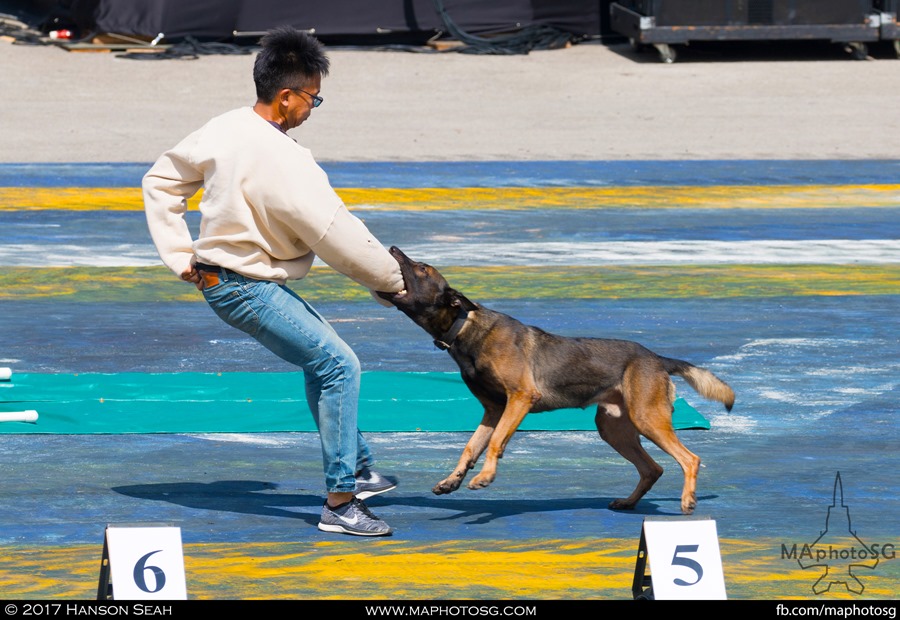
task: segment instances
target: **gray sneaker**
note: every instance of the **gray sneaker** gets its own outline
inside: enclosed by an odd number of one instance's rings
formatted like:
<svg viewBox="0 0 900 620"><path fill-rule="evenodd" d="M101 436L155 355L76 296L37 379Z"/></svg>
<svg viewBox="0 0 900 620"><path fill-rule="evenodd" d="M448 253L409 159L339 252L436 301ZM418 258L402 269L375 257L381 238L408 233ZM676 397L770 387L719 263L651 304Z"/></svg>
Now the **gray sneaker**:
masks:
<svg viewBox="0 0 900 620"><path fill-rule="evenodd" d="M354 494L359 500L364 500L376 495L389 491L397 487L398 483L396 477L383 476L377 472L364 467L361 471L356 474L356 489Z"/></svg>
<svg viewBox="0 0 900 620"><path fill-rule="evenodd" d="M392 528L383 521L374 515L360 499L354 497L351 501L335 509L330 508L326 502L323 506L318 529L327 532L342 533L360 536L386 536L392 534Z"/></svg>

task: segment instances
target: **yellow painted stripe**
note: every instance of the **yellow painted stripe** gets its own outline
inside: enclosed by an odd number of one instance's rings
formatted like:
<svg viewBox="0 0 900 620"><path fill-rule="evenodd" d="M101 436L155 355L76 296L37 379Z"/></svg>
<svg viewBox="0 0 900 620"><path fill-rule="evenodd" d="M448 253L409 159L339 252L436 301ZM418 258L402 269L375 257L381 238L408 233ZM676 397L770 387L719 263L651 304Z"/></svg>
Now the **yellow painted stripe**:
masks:
<svg viewBox="0 0 900 620"><path fill-rule="evenodd" d="M679 186L611 187L541 187L373 189L349 188L338 189L338 193L351 209L370 210L444 210L500 209L509 210L563 208L577 209L598 208L706 208L774 209L793 208L847 208L852 207L883 208L900 206L900 185L886 185ZM137 188L66 188L0 187L0 210L34 210L57 209L67 210L136 211L143 209L141 190ZM199 198L194 196L189 205L195 208Z"/></svg>
<svg viewBox="0 0 900 620"><path fill-rule="evenodd" d="M451 267L441 270L449 282L475 301L495 299L577 299L716 298L796 296L900 295L900 264L871 265L721 265L558 267ZM72 301L101 302L201 301L202 297L192 285L182 282L163 267L64 267L50 268L6 267L0 273L0 300L57 298ZM290 283L293 288L310 301L372 301L365 289L327 267L315 267L305 280Z"/></svg>
<svg viewBox="0 0 900 620"><path fill-rule="evenodd" d="M490 541L452 540L436 542L385 540L286 543L246 542L183 545L188 595L191 600L262 599L320 600L331 599L372 600L494 599L517 600L630 600L638 540L604 539ZM6 599L90 599L96 596L102 541L94 545L3 546L0 564L0 590ZM753 541L719 539L727 595L731 599L820 599L811 590L821 571L801 569L796 560L781 558L779 540ZM895 562L883 562L863 576L866 599L887 600L895 598L900 566ZM832 588L827 599L857 600L858 596Z"/></svg>

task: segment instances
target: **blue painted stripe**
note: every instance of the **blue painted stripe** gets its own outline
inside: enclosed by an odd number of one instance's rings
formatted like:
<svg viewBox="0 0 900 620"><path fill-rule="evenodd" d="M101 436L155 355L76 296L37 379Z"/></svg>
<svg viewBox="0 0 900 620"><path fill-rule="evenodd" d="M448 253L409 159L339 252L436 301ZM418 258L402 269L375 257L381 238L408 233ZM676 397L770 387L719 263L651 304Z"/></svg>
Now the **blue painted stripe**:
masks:
<svg viewBox="0 0 900 620"><path fill-rule="evenodd" d="M637 213L629 210L531 211L525 217L505 211L448 211L421 213L374 211L364 213L368 229L386 244L399 246L418 259L438 266L463 265L595 265L657 263L667 254L669 264L727 263L812 262L824 264L863 262L897 263L900 252L900 206L881 209L741 210L708 210L700 218L695 210L650 210ZM36 217L34 211L0 211L0 266L161 265L146 228L143 212L46 210ZM195 231L199 225L199 212L189 211L187 221ZM434 231L455 231L449 239Z"/></svg>
<svg viewBox="0 0 900 620"><path fill-rule="evenodd" d="M444 187L513 187L686 185L693 186L728 185L865 184L893 184L900 178L900 160L725 160L657 161L592 161L380 162L321 162L335 187L397 188ZM0 187L137 187L151 163L61 163L55 164L12 163L0 165Z"/></svg>

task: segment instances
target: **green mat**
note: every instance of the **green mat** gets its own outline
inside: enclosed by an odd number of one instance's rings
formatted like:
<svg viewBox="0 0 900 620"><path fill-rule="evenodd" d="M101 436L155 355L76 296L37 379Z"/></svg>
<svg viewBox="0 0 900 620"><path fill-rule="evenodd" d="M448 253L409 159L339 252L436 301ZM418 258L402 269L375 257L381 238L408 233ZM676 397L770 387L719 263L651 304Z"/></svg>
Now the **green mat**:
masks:
<svg viewBox="0 0 900 620"><path fill-rule="evenodd" d="M9 381L0 382L0 412L38 411L36 423L0 421L0 433L93 434L138 433L242 433L316 430L305 399L303 376L299 373L218 373L14 374ZM364 432L415 431L474 431L482 416L481 406L467 389L458 373L377 372L362 373L359 426ZM584 409L568 409L526 416L520 430L594 430L595 407ZM709 429L708 421L680 397L675 403L673 421L676 429Z"/></svg>

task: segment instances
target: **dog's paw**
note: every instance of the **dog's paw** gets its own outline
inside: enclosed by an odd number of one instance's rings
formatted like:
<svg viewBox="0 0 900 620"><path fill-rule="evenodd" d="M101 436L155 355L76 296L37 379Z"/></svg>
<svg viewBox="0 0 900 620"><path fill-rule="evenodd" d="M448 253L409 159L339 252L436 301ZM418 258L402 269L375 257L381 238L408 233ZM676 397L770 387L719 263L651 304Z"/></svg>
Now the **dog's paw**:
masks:
<svg viewBox="0 0 900 620"><path fill-rule="evenodd" d="M471 490L476 490L485 488L489 486L494 480L494 476L490 476L482 474L479 474L471 480L467 486Z"/></svg>
<svg viewBox="0 0 900 620"><path fill-rule="evenodd" d="M634 509L635 504L626 502L624 499L615 499L609 503L608 508L614 510L630 510Z"/></svg>
<svg viewBox="0 0 900 620"><path fill-rule="evenodd" d="M696 500L693 496L689 498L682 498L681 509L683 514L688 515L692 515L696 507Z"/></svg>
<svg viewBox="0 0 900 620"><path fill-rule="evenodd" d="M445 479L437 484L432 488L432 492L437 495L449 494L458 489L459 485L459 481L455 481L455 483L449 479Z"/></svg>

